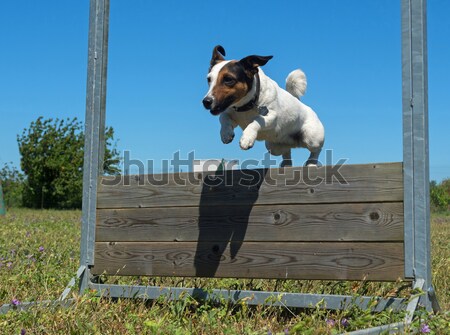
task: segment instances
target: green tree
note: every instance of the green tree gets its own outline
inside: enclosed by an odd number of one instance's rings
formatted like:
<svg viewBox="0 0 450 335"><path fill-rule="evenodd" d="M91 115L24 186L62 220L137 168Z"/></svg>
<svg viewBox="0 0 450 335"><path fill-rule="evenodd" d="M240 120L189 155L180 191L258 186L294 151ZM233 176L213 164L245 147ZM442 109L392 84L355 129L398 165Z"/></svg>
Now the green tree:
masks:
<svg viewBox="0 0 450 335"><path fill-rule="evenodd" d="M44 119L40 116L36 121L32 122L29 128L24 130L21 136L17 136L21 158L21 167L26 177L23 190L23 202L25 206L35 208L80 208L82 199L82 177L83 171L84 141L83 124L76 119ZM117 165L120 161L118 153L114 143L114 128L107 128L105 132L106 146L105 151L104 174L119 174L119 169Z"/></svg>
<svg viewBox="0 0 450 335"><path fill-rule="evenodd" d="M14 166L10 163L5 163L0 172L0 181L2 185L3 194L6 207L18 207L22 206L22 196L24 181L24 177L22 173Z"/></svg>
<svg viewBox="0 0 450 335"><path fill-rule="evenodd" d="M450 204L450 179L446 179L437 185L436 181L430 181L430 196L431 210L439 212L449 210Z"/></svg>

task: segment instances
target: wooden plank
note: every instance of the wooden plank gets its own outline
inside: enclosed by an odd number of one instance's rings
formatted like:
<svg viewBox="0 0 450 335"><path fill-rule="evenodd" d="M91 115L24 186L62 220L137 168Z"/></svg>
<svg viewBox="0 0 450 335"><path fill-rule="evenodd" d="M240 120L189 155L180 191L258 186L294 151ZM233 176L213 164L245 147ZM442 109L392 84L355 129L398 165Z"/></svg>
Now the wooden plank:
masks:
<svg viewBox="0 0 450 335"><path fill-rule="evenodd" d="M130 275L171 276L224 277L255 278L346 280L385 280L394 281L403 277L404 264L403 243L326 243L322 242L302 243L264 243L246 242L242 244L217 242L174 242L170 243L148 242L131 243L127 242L97 242L95 248L95 264L92 274Z"/></svg>
<svg viewBox="0 0 450 335"><path fill-rule="evenodd" d="M123 209L107 209L97 210L96 241L139 241L144 242L201 241L233 240L259 241L402 241L404 237L403 230L403 203L362 203L340 204L304 205L241 206L211 206L203 208L191 207Z"/></svg>
<svg viewBox="0 0 450 335"><path fill-rule="evenodd" d="M141 208L145 207L206 206L252 205L269 204L303 204L326 203L365 202L391 202L403 200L403 186L402 163L382 163L376 164L331 166L315 167L298 167L267 169L226 171L218 175L211 173L186 173L155 175L107 177L102 177L99 182L97 208Z"/></svg>

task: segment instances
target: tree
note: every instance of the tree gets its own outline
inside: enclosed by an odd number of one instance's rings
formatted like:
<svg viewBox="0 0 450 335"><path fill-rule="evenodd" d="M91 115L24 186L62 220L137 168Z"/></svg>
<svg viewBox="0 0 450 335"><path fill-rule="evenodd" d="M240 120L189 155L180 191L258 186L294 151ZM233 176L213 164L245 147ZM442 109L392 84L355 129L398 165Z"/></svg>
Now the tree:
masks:
<svg viewBox="0 0 450 335"><path fill-rule="evenodd" d="M26 177L23 192L23 202L25 206L36 208L80 208L82 199L82 184L84 145L83 124L75 118L62 120L58 119L44 119L40 116L36 121L32 122L29 128L24 130L21 136L17 136L21 158L21 167ZM116 147L110 148L114 140L114 128L107 128L105 132L105 157L103 169L106 174L118 174L120 169L116 166L120 160Z"/></svg>
<svg viewBox="0 0 450 335"><path fill-rule="evenodd" d="M2 185L3 194L6 207L18 207L22 206L22 195L24 182L24 178L23 174L19 172L17 168L13 166L11 161L11 163L5 163L2 169L0 169L0 181Z"/></svg>
<svg viewBox="0 0 450 335"><path fill-rule="evenodd" d="M431 210L439 212L446 211L450 209L450 179L446 179L437 185L436 181L430 181L430 196Z"/></svg>

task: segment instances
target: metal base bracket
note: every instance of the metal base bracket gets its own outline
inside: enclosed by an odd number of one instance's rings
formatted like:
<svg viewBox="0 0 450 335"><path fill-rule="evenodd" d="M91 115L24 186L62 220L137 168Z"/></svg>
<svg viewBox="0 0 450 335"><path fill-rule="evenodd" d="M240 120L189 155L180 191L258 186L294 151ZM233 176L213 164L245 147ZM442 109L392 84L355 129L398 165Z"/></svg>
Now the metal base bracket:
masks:
<svg viewBox="0 0 450 335"><path fill-rule="evenodd" d="M37 306L46 308L53 307L68 307L73 303L74 299L67 299L68 296L78 280L79 280L85 271L86 267L84 266L80 266L76 274L76 277L72 278L68 284L63 292L57 300L45 300L41 301L21 302L18 304L5 304L0 307L0 314L5 314L10 311L25 311L33 307Z"/></svg>

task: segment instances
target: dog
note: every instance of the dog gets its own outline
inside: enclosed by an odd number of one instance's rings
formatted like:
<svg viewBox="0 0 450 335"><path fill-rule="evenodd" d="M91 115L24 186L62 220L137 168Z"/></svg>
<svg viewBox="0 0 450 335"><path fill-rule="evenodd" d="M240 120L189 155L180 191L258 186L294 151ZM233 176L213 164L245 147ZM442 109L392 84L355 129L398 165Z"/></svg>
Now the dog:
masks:
<svg viewBox="0 0 450 335"><path fill-rule="evenodd" d="M252 148L256 140L265 141L266 148L274 156L283 156L281 166L292 166L291 149L301 147L310 150L310 156L304 165L317 165L319 156L324 143L324 127L314 111L298 99L305 94L307 84L305 74L300 70L295 70L289 74L286 80L286 90L279 87L277 83L267 76L260 67L265 65L274 56L263 56L251 55L239 60L225 60L225 49L218 44L213 50L209 71L207 78L209 89L202 102L204 107L213 115L219 115L221 127L220 133L222 142L226 144L231 143L235 137L234 128L240 126L243 131L239 145L244 151Z"/></svg>

